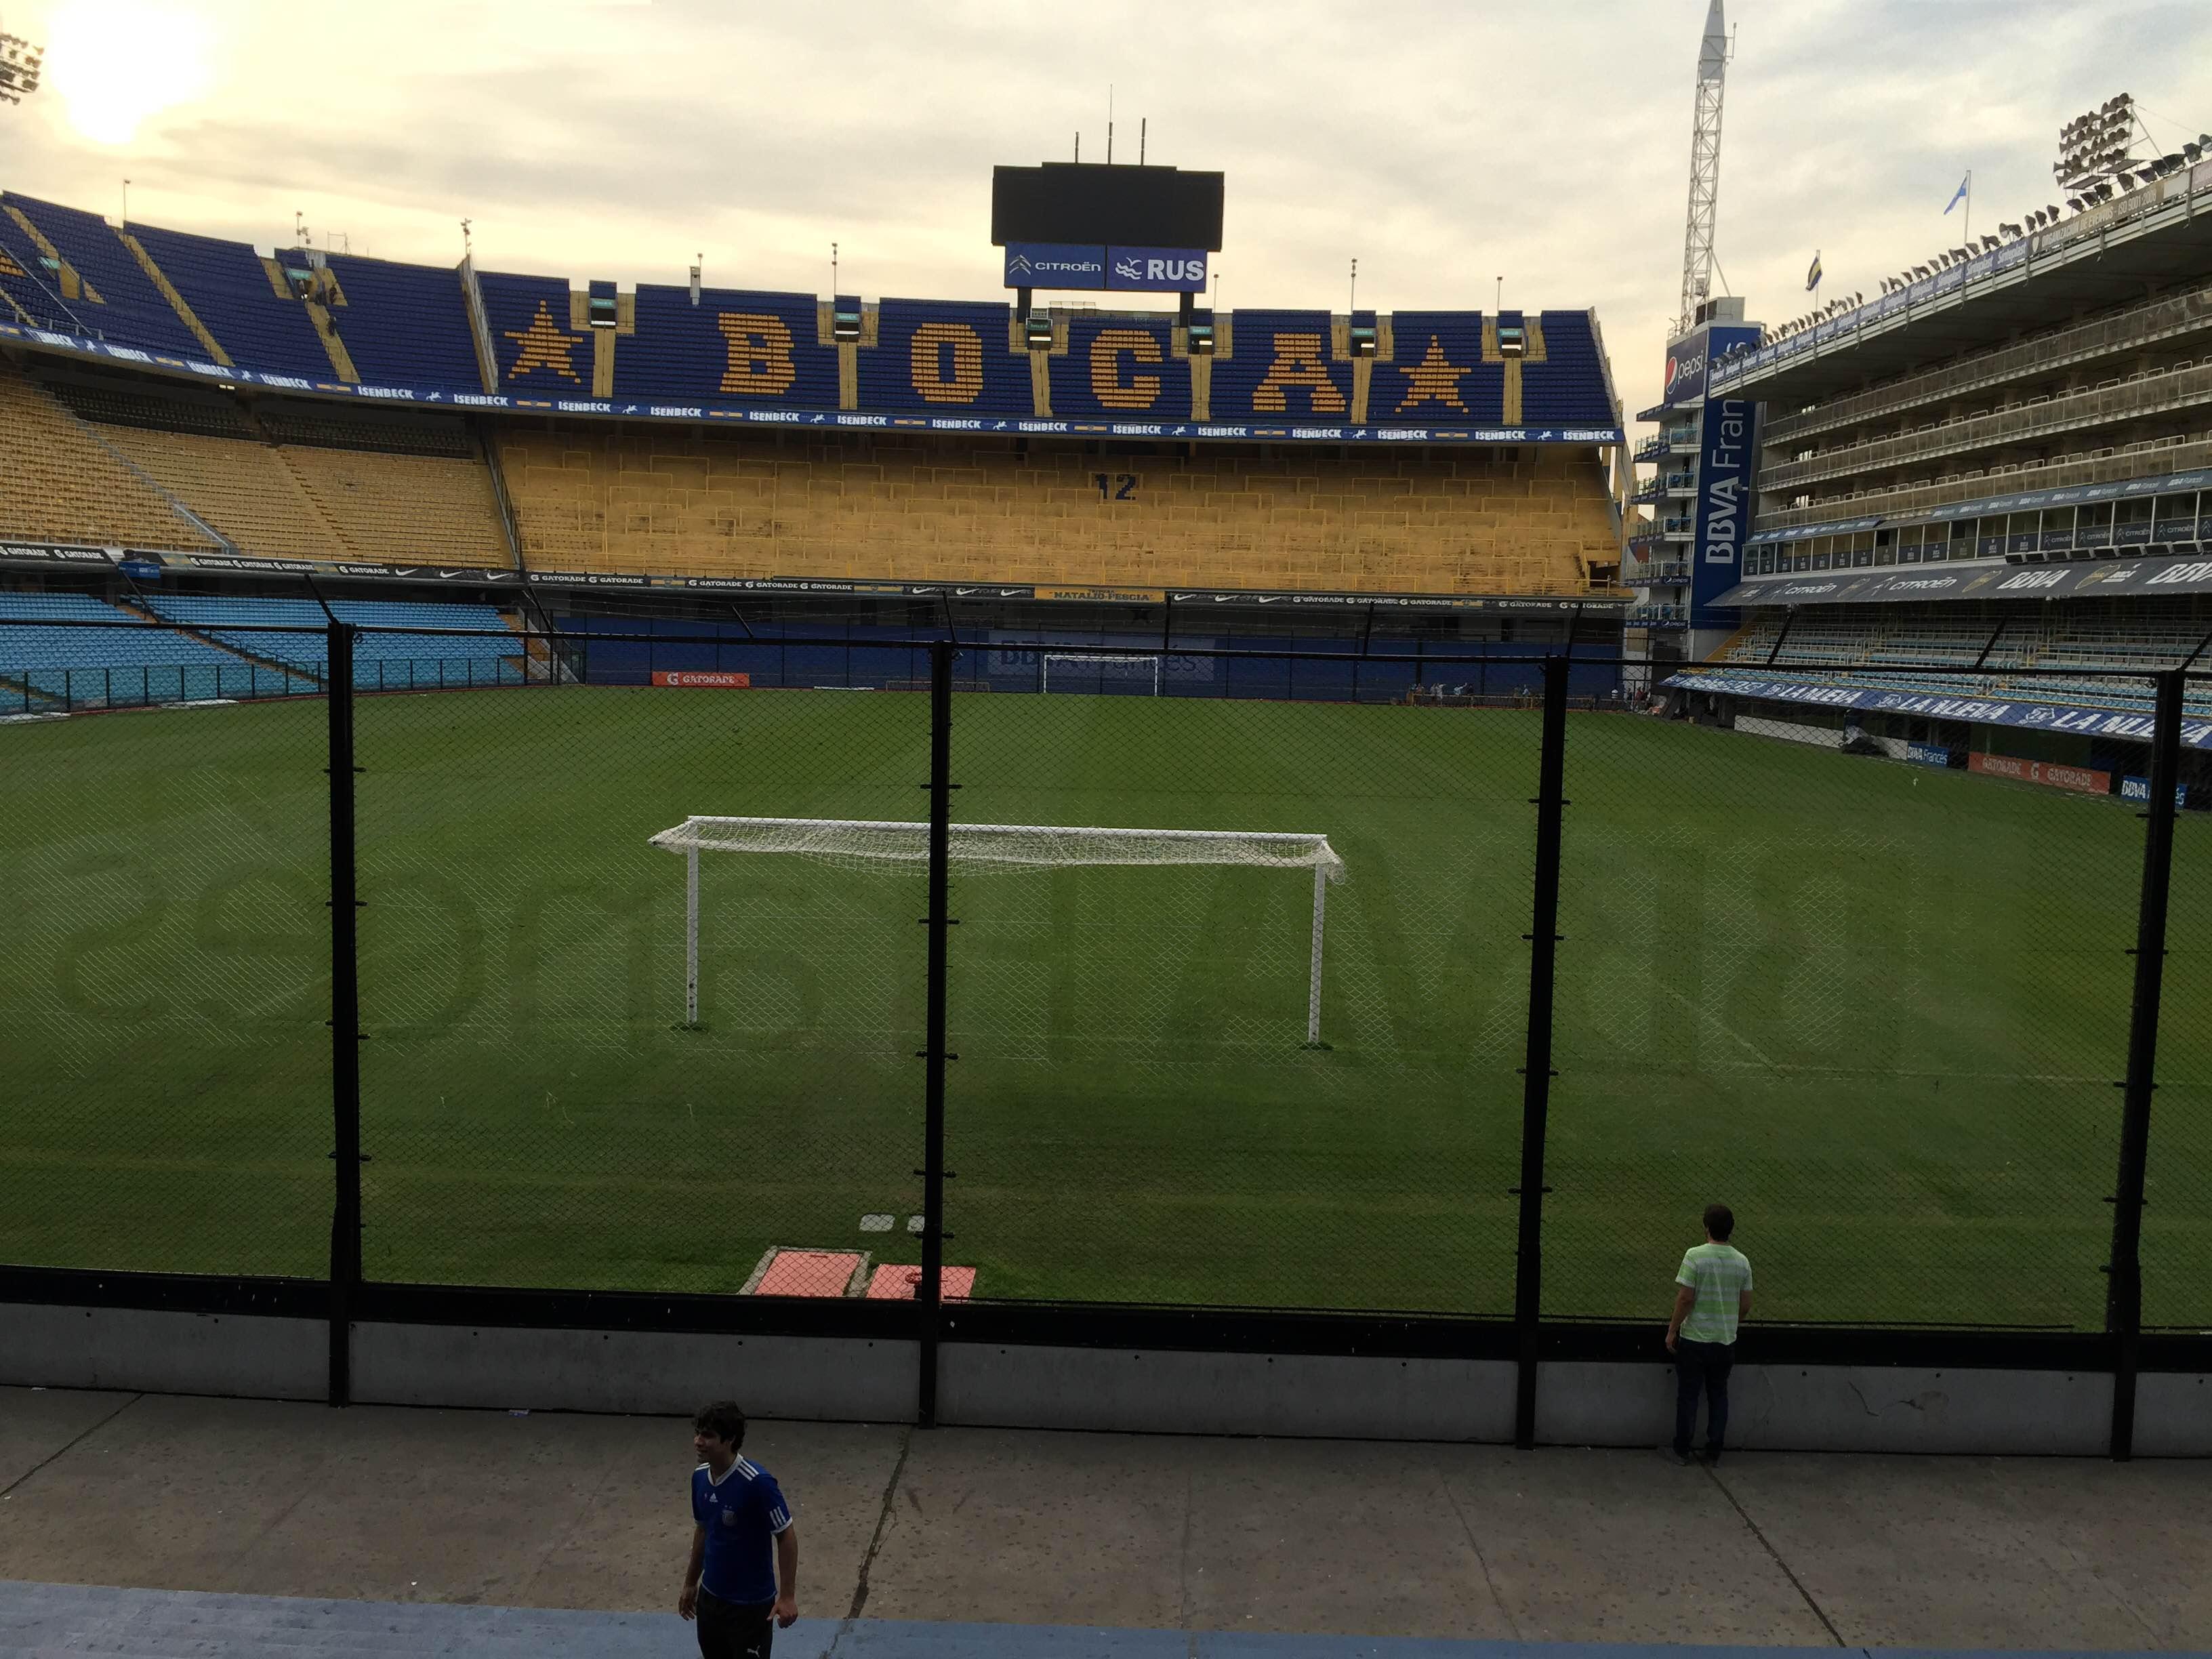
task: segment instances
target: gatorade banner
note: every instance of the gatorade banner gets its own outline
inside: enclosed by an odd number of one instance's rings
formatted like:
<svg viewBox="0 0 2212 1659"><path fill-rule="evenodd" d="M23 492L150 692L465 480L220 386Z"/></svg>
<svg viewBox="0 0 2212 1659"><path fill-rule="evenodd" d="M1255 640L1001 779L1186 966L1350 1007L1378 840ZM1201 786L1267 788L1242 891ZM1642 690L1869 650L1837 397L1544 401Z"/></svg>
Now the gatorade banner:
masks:
<svg viewBox="0 0 2212 1659"><path fill-rule="evenodd" d="M751 684L750 673L739 672L698 671L654 671L650 678L654 686L691 688L749 689Z"/></svg>

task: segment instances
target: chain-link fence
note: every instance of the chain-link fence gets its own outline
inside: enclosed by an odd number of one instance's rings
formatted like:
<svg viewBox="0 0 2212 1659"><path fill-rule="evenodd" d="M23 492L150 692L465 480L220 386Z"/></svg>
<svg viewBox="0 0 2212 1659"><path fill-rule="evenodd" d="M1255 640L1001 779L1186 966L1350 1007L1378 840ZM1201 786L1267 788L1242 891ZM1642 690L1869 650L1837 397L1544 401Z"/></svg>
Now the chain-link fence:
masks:
<svg viewBox="0 0 2212 1659"><path fill-rule="evenodd" d="M2144 1326L2212 1334L2212 816L2201 810L2179 810L2175 818L2157 1061L2157 1087L2152 1105L2142 1241ZM2187 681L2181 801L2204 806L2212 782L2212 676L2191 676ZM2139 811L2149 808L2147 787Z"/></svg>
<svg viewBox="0 0 2212 1659"><path fill-rule="evenodd" d="M1025 869L956 864L948 1137L950 1261L975 1268L979 1294L1063 1299L1498 1313L1510 1310L1529 892L1539 716L1373 705L1374 697L1413 696L1415 665L1197 653L1165 656L1039 652L1031 665L1040 694L963 698L954 718L954 809L963 824L1090 826L1094 840ZM1127 850L1115 833L1133 829L1175 836ZM1492 665L1535 684L1532 663Z"/></svg>
<svg viewBox="0 0 2212 1659"><path fill-rule="evenodd" d="M916 1260L919 1067L912 1058L922 1018L921 862L844 854L795 832L786 842L740 849L669 848L651 838L702 817L811 821L910 819L927 808L927 699L918 696L732 696L711 685L659 690L583 686L362 698L358 705L364 1273L380 1280L674 1291L844 1293L862 1266ZM778 1245L802 1251L763 1284Z"/></svg>
<svg viewBox="0 0 2212 1659"><path fill-rule="evenodd" d="M330 963L324 908L330 873L323 703L290 701L243 712L183 702L216 691L216 674L204 667L75 668L50 662L0 675L27 700L0 730L0 768L8 809L0 815L0 1261L100 1269L319 1277L327 1268L331 1218ZM120 620L109 627L46 628L85 659L141 655L161 629ZM69 710L128 710L91 718L60 719Z"/></svg>
<svg viewBox="0 0 2212 1659"><path fill-rule="evenodd" d="M1700 1241L1704 1206L1728 1203L1759 1278L1761 1316L1831 1323L2101 1329L2124 1061L2143 829L2109 789L2084 738L2047 739L2048 763L1958 754L1942 730L1918 735L1741 715L1728 731L1692 722L1575 718L1569 734L1557 1067L1547 1152L1545 1310L1556 1316L1661 1316L1680 1250Z"/></svg>
<svg viewBox="0 0 2212 1659"><path fill-rule="evenodd" d="M0 1127L0 1256L17 1264L318 1277L330 1269L332 1127L331 790L350 781L357 890L362 1275L387 1284L910 1297L928 1242L941 1237L945 1294L993 1300L1658 1321L1705 1203L1729 1202L1759 1272L1760 1315L1799 1323L2102 1330L2125 1113L2151 747L2142 720L1967 726L1954 709L1858 724L1675 699L1673 719L1632 712L1620 664L1551 665L1534 657L878 641L351 633L354 772L330 779L329 631L264 630L241 647L280 695L64 720L51 697L0 731L13 809L0 829L0 896L15 945L0 1006L16 1109ZM2203 764L2185 749L2143 1250L2146 1324L2212 1325L2212 1162ZM1562 764L1555 975L1536 963L1547 721ZM943 1033L930 1024L930 814L947 812ZM928 1135L925 1056L942 1035L943 1136ZM933 793L933 684L943 678L947 792ZM1543 1193L1523 1192L1524 1122L1539 1126ZM2148 681L2106 675L2108 704L2147 705ZM1517 1256L1516 1231L1541 1199L1536 1258ZM920 1173L936 1158L949 1171L940 1217ZM1532 1023L1555 1047L1531 1089Z"/></svg>

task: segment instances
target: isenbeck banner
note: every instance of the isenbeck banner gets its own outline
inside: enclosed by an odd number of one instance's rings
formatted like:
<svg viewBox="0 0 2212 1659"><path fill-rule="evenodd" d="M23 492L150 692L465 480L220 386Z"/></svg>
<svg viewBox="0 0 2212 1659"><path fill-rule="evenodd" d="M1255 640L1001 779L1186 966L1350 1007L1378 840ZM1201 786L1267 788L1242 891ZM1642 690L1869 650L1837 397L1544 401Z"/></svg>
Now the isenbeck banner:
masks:
<svg viewBox="0 0 2212 1659"><path fill-rule="evenodd" d="M1719 597L1739 584L1751 505L1749 483L1756 405L1744 400L1713 399L1704 405L1692 557L1690 622L1692 627L1716 626L1732 615L1717 605Z"/></svg>

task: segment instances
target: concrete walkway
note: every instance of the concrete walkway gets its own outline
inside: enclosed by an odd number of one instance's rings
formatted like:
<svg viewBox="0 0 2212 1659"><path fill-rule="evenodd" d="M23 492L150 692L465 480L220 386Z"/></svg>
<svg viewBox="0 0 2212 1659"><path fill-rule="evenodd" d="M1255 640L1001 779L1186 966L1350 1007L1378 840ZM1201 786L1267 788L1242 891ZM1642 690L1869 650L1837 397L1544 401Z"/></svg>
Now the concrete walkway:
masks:
<svg viewBox="0 0 2212 1659"><path fill-rule="evenodd" d="M1743 1455L1714 1473L1646 1454L760 1423L745 1448L791 1495L802 1533L801 1626L778 1653L966 1651L943 1624L1030 1626L1023 1651L1058 1656L1226 1652L1204 1632L1553 1642L1942 1649L2212 1650L2212 1467L2179 1463ZM77 1598L50 1586L94 1585L471 1608L474 1624L413 1624L415 1651L506 1652L538 1608L634 1615L575 1626L577 1646L534 1626L532 1651L686 1652L689 1634L671 1613L689 1540L690 1426L682 1420L406 1410L0 1389L0 1577L21 1582L0 1598L1 1652L9 1651L9 1618L46 1596L39 1639L13 1651L169 1652L170 1649L45 1640L52 1618L170 1620L182 1601ZM1372 1644L1255 1644L1261 1654L1386 1652ZM510 1632L493 1645L428 1645L431 1629ZM1164 1647L1133 1632L1188 1632Z"/></svg>

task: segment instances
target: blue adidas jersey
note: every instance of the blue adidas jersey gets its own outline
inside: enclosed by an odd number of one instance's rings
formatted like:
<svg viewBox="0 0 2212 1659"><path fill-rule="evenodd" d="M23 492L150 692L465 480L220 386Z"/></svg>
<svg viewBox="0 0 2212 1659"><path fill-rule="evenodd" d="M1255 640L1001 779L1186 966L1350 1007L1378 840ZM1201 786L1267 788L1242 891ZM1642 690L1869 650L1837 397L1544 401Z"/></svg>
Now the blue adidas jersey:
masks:
<svg viewBox="0 0 2212 1659"><path fill-rule="evenodd" d="M694 1520L706 1532L702 1587L719 1600L752 1607L774 1601L777 1589L772 1540L793 1524L788 1507L773 1476L739 1455L718 1482L705 1462L696 1467L691 1482Z"/></svg>

